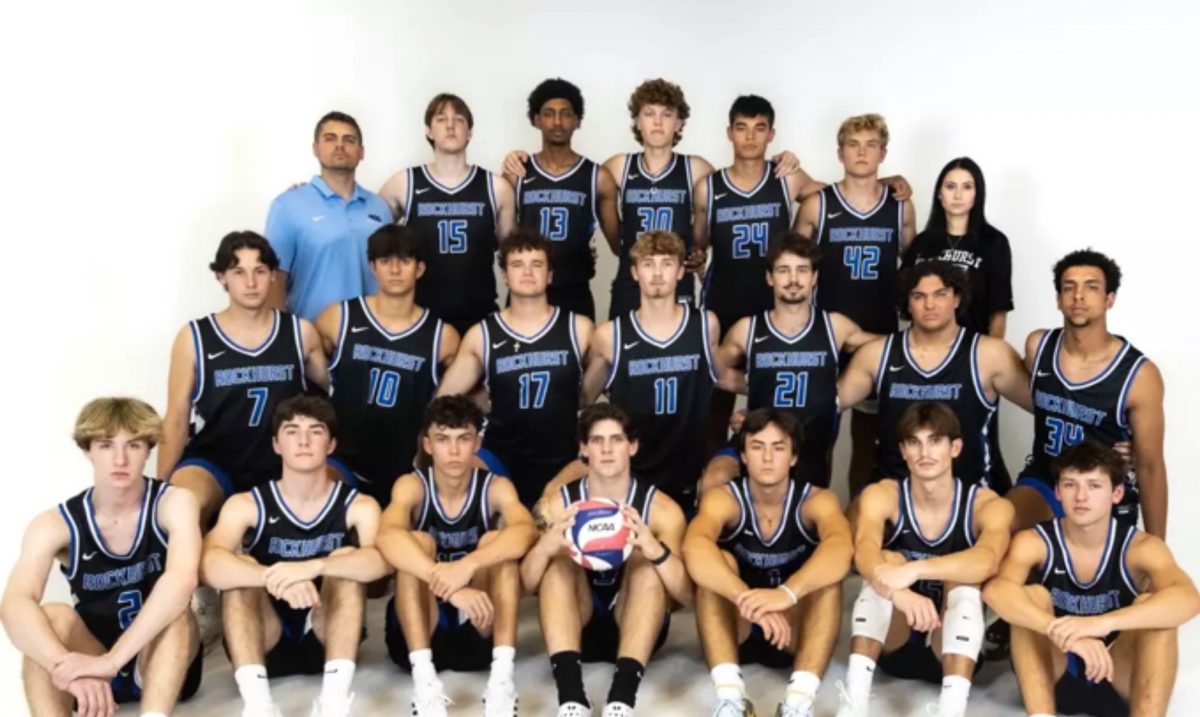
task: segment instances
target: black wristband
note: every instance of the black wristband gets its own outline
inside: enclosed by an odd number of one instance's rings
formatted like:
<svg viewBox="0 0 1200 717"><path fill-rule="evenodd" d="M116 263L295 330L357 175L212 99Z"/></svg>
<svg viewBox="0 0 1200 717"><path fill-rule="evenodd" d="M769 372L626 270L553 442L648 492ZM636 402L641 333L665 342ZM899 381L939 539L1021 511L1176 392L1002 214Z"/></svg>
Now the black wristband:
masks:
<svg viewBox="0 0 1200 717"><path fill-rule="evenodd" d="M663 551L661 555L655 559L649 559L650 564L657 567L662 565L669 559L672 554L670 547L660 541L660 545Z"/></svg>

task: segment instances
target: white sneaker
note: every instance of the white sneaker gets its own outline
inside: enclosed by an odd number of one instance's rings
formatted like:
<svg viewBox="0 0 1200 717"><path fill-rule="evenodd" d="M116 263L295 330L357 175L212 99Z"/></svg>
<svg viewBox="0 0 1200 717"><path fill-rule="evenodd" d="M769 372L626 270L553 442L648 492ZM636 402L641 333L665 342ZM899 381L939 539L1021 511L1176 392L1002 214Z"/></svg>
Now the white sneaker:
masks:
<svg viewBox="0 0 1200 717"><path fill-rule="evenodd" d="M578 702L569 702L560 705L557 713L557 717L591 717L592 712L590 708Z"/></svg>
<svg viewBox="0 0 1200 717"><path fill-rule="evenodd" d="M311 713L311 717L350 717L350 707L354 698L353 692L345 701L339 704L329 703L323 703L320 698L314 699Z"/></svg>
<svg viewBox="0 0 1200 717"><path fill-rule="evenodd" d="M835 684L839 694L840 707L835 717L867 717L867 705L856 705L851 699L843 682L837 681Z"/></svg>
<svg viewBox="0 0 1200 717"><path fill-rule="evenodd" d="M489 680L482 698L484 709L484 717L515 717L518 713L518 696L512 681L503 681L493 682Z"/></svg>
<svg viewBox="0 0 1200 717"><path fill-rule="evenodd" d="M412 717L448 717L447 706L454 703L445 695L442 683L437 678L429 682L419 683L414 683L413 694L411 702Z"/></svg>
<svg viewBox="0 0 1200 717"><path fill-rule="evenodd" d="M813 703L810 701L806 706L793 706L789 705L785 702L778 705L775 713L775 717L813 717L814 713Z"/></svg>
<svg viewBox="0 0 1200 717"><path fill-rule="evenodd" d="M617 702L611 702L606 705L602 713L602 717L632 717L634 713L633 708L623 703Z"/></svg>
<svg viewBox="0 0 1200 717"><path fill-rule="evenodd" d="M283 717L278 708L273 703L265 705L244 705L241 715L244 717Z"/></svg>
<svg viewBox="0 0 1200 717"><path fill-rule="evenodd" d="M755 713L753 705L747 698L741 698L736 700L730 699L719 699L711 717L755 717Z"/></svg>

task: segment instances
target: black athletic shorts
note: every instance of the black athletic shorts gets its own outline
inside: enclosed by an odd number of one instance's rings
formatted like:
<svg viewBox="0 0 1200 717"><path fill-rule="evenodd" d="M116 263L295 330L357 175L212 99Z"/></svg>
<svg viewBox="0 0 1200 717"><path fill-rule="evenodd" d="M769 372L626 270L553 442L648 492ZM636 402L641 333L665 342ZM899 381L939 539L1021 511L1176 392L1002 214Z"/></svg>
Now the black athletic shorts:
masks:
<svg viewBox="0 0 1200 717"><path fill-rule="evenodd" d="M583 662L616 662L619 647L620 631L615 615L616 595L608 596L607 591L603 593L592 590L592 617L582 630L581 637L581 658ZM670 612L664 615L661 627L651 654L656 653L665 642L669 633L670 621Z"/></svg>
<svg viewBox="0 0 1200 717"><path fill-rule="evenodd" d="M481 635L456 607L438 600L438 620L431 639L432 660L436 669L465 672L485 670L489 668L492 658L493 641L491 637ZM395 597L387 603L385 625L385 643L392 661L406 671L412 671L409 656L410 649L407 644L395 610Z"/></svg>
<svg viewBox="0 0 1200 717"><path fill-rule="evenodd" d="M1068 657L1067 669L1055 685L1056 713L1067 715L1080 714L1098 717L1128 717L1130 713L1129 705L1117 692L1110 681L1104 680L1098 683L1089 682L1086 677L1084 664L1079 657L1071 653Z"/></svg>

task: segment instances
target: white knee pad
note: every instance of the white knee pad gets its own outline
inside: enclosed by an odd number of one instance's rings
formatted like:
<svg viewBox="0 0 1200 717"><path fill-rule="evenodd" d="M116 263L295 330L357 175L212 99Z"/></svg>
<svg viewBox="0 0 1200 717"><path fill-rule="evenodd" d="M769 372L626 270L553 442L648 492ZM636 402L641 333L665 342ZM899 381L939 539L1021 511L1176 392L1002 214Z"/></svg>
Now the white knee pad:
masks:
<svg viewBox="0 0 1200 717"><path fill-rule="evenodd" d="M874 591L870 584L864 581L862 589L854 605L852 613L852 635L856 637L865 637L883 643L886 639L893 613L893 605L891 601L882 597Z"/></svg>
<svg viewBox="0 0 1200 717"><path fill-rule="evenodd" d="M942 648L943 654L958 654L977 661L982 645L985 632L985 624L980 590L976 587L960 586L951 590L946 597L946 607L943 619Z"/></svg>

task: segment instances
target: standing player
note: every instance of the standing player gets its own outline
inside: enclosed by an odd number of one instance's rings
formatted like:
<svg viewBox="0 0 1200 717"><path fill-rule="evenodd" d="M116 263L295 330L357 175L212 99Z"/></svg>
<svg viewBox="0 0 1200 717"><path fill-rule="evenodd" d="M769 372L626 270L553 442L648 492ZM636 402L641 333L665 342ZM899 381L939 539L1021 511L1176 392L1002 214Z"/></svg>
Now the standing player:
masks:
<svg viewBox="0 0 1200 717"><path fill-rule="evenodd" d="M1163 451L1164 422L1162 377L1158 368L1126 339L1108 332L1107 313L1114 304L1122 275L1117 264L1105 255L1089 249L1073 252L1062 258L1054 267L1055 286L1063 319L1063 328L1033 331L1026 340L1026 364L1031 375L1034 410L1034 437L1031 458L1009 497L1017 510L1019 529L1063 515L1063 507L1054 494L1049 471L1051 461L1067 446L1089 439L1111 446L1123 441L1133 440L1133 466L1116 513L1119 520L1136 526L1140 502L1147 533L1165 538L1167 514L1167 479Z"/></svg>
<svg viewBox="0 0 1200 717"><path fill-rule="evenodd" d="M589 318L550 304L546 295L552 274L552 252L549 241L529 229L517 229L500 243L499 260L509 291L509 306L471 328L438 390L438 395L468 394L482 380L492 400L483 447L502 464L492 468L512 479L524 505L532 506L552 477L578 454L569 432L561 429L574 423L580 402L582 359L589 347L593 326Z"/></svg>
<svg viewBox="0 0 1200 717"><path fill-rule="evenodd" d="M361 489L386 508L396 478L412 471L421 414L433 396L443 368L454 357L460 339L456 331L414 300L414 288L426 269L424 241L410 228L390 224L376 231L368 240L368 258L379 292L330 306L318 318L316 325L326 351L332 358L329 369L333 404L343 430L337 456L356 477Z"/></svg>
<svg viewBox="0 0 1200 717"><path fill-rule="evenodd" d="M1200 612L1200 595L1161 539L1114 519L1113 508L1121 504L1127 470L1123 457L1099 442L1088 440L1065 448L1051 465L1056 477L1055 495L1068 509L1063 516L1017 533L997 576L984 589L985 600L1012 628L1012 658L1027 713L1036 717L1063 714L1165 716L1176 674L1178 657L1177 629Z"/></svg>
<svg viewBox="0 0 1200 717"><path fill-rule="evenodd" d="M85 405L75 423L74 440L93 466L93 486L37 517L29 524L0 606L0 617L11 642L25 656L23 670L25 693L32 715L69 717L74 702L81 717L111 716L117 703L139 700L142 717L166 717L179 699L187 699L197 691L203 668L195 620L187 605L196 586L201 544L197 503L191 494L144 476L145 464L161 433L161 421L149 404L130 398L98 398ZM51 568L57 559L77 604L40 604Z"/></svg>
<svg viewBox="0 0 1200 717"><path fill-rule="evenodd" d="M376 229L388 223L390 218L386 202L355 182L356 169L364 156L362 133L356 120L347 114L334 111L323 116L316 125L312 150L320 165L320 173L307 183L296 185L277 197L270 206L265 233L279 258L274 284L270 288L269 306L284 309L311 322L328 304L374 291L373 279L364 261L366 238Z"/></svg>
<svg viewBox="0 0 1200 717"><path fill-rule="evenodd" d="M891 676L942 683L937 712L938 717L963 717L984 636L984 618L979 586L995 573L1008 546L1013 514L1011 505L987 488L956 478L951 463L964 443L954 412L943 403L924 402L911 405L902 416L896 432L910 475L901 481L888 479L865 488L854 511L855 565L865 581L854 606L851 651L840 717L862 717L868 714L869 693L876 664Z"/></svg>
<svg viewBox="0 0 1200 717"><path fill-rule="evenodd" d="M1004 341L971 332L957 325L956 314L968 295L961 271L945 262L925 262L905 270L900 277L901 314L912 322L910 328L872 341L857 352L839 381L839 403L843 409L854 406L874 392L878 397L879 434L875 478L903 478L907 467L897 437L897 422L910 405L924 401L940 401L953 409L965 438L955 461L955 476L969 484L983 483L1004 491L1012 479L995 469L987 429L1001 395L1029 411L1028 375L1015 351ZM855 495L865 486L851 483Z"/></svg>
<svg viewBox="0 0 1200 717"><path fill-rule="evenodd" d="M325 462L336 446L336 415L326 399L299 395L280 404L274 415L274 446L283 459L280 478L230 498L221 509L217 524L206 538L202 567L205 583L222 592L226 646L246 716L279 717L268 686L268 677L323 673L321 694L314 704L313 717L347 717L353 696L350 691L362 628L365 584L387 575L387 565L373 546L381 512L374 500L328 475Z"/></svg>
<svg viewBox="0 0 1200 717"><path fill-rule="evenodd" d="M600 403L584 409L579 419L579 448L588 466L588 474L559 487L550 487L534 509L542 535L520 566L524 588L538 594L540 620L558 693L559 717L581 717L592 714L582 681L581 661L615 661L615 672L602 717L627 717L633 714L637 691L650 656L666 639L672 603L686 605L692 602L692 584L679 554L686 524L681 508L667 496L631 473L631 459L639 449L630 417L614 403ZM575 503L593 498L605 498L621 504L633 551L621 566L604 572L586 571L567 556L564 532L574 523Z"/></svg>
<svg viewBox="0 0 1200 717"><path fill-rule="evenodd" d="M850 526L834 493L790 479L790 470L799 458L801 427L792 414L771 407L750 411L737 438L748 472L741 480L704 493L698 514L688 527L684 547L688 571L697 586L697 624L718 697L717 717L741 717L754 714L740 674L740 662L758 662L772 667L793 666L786 696L775 713L779 717L812 717L814 698L837 641L841 620L841 582L851 567L852 550Z"/></svg>
<svg viewBox="0 0 1200 717"><path fill-rule="evenodd" d="M812 298L819 274L820 254L814 242L793 232L771 239L767 283L774 293L774 307L769 311L740 319L726 334L718 353L723 366L745 365L748 393L747 410L771 407L794 415L801 422L803 439L795 448L802 481L824 488L830 486L831 454L838 427L837 387L839 352L852 352L877 336L865 332L845 316L813 307ZM740 473L737 451L726 449L715 455L706 470L705 487L723 483Z"/></svg>
<svg viewBox="0 0 1200 717"><path fill-rule="evenodd" d="M251 231L233 232L223 238L209 267L230 298L225 310L189 322L177 333L172 347L168 386L167 411L158 453L157 475L170 477L171 484L193 491L199 501L203 525L207 526L226 496L260 484L278 473L279 459L272 449L270 420L276 407L287 398L303 393L310 381L325 389L328 385L326 361L317 332L311 323L270 307L268 297L279 261L267 240Z"/></svg>
<svg viewBox="0 0 1200 717"><path fill-rule="evenodd" d="M536 87L528 98L528 116L532 125L542 133L542 150L526 159L524 176L510 174L505 177L515 186L517 224L536 230L551 242L553 263L556 269L549 291L549 303L594 321L594 301L588 283L595 273L595 259L591 243L598 225L614 253L618 253L617 187L612 175L600 165L575 153L570 143L583 118L584 102L579 88L562 78L546 79Z"/></svg>
<svg viewBox="0 0 1200 717"><path fill-rule="evenodd" d="M411 167L392 176L379 191L399 223L413 228L423 241L426 271L418 280L416 303L432 310L435 315L453 326L461 334L497 309L493 262L498 242L514 228L514 196L512 186L502 178L467 162L466 151L473 132L473 116L466 102L456 95L441 92L430 101L425 112L426 138L435 153L430 164Z"/></svg>
<svg viewBox="0 0 1200 717"><path fill-rule="evenodd" d="M696 310L675 300L675 287L684 274L684 247L681 238L667 232L653 231L641 235L631 251L640 297L639 309L598 327L584 382L584 403L595 401L603 387L610 401L620 406L632 419L641 448L633 457L633 470L639 479L664 491L688 511L695 507L695 489L705 462L704 439L712 390L718 379L729 388L737 391L738 377L720 370L715 357L717 321L711 312ZM577 463L568 469L575 478L587 470Z"/></svg>
<svg viewBox="0 0 1200 717"><path fill-rule="evenodd" d="M817 241L822 253L829 258L819 279L817 301L823 309L843 314L871 333L888 334L898 330L895 301L899 260L917 232L914 205L877 176L879 167L886 157L889 134L884 118L875 113L845 119L837 132L838 158L844 168L844 179L805 199L793 225L796 232ZM882 436L880 422L873 404L865 403L856 410L851 421L852 453L850 473L850 486L860 488L872 479L875 441Z"/></svg>
<svg viewBox="0 0 1200 717"><path fill-rule="evenodd" d="M392 659L412 672L414 684L413 711L419 717L445 717L447 700L436 670L474 670L491 669L483 699L485 717L513 717L517 712L517 696L513 681L515 647L521 589L519 562L537 537L532 518L508 479L471 466L473 455L480 448L483 413L470 399L458 395L436 398L423 415L421 438L425 451L433 457L430 469L405 475L395 484L393 505L385 512L378 542L381 553L397 570L397 594L387 613L387 645Z"/></svg>

